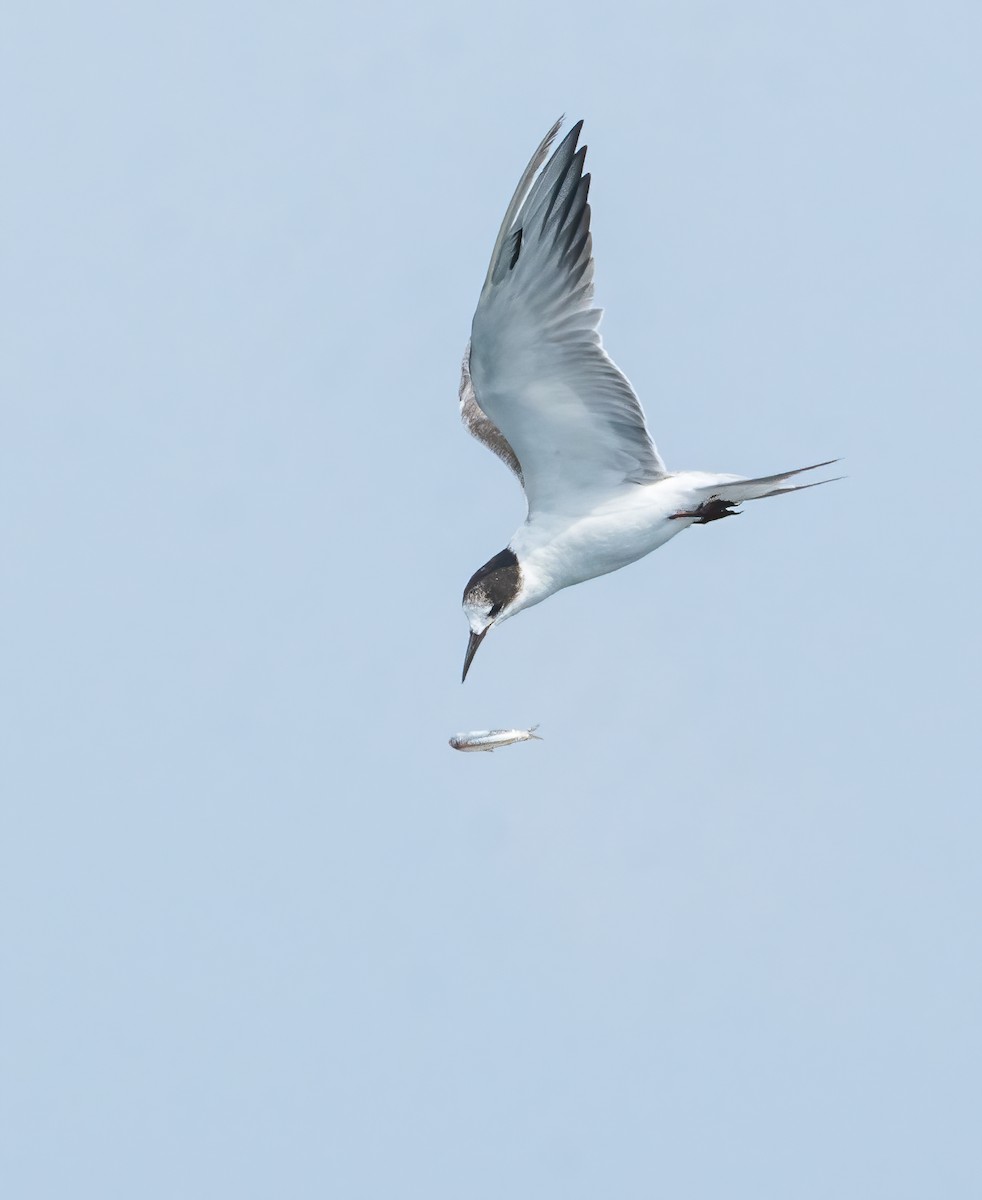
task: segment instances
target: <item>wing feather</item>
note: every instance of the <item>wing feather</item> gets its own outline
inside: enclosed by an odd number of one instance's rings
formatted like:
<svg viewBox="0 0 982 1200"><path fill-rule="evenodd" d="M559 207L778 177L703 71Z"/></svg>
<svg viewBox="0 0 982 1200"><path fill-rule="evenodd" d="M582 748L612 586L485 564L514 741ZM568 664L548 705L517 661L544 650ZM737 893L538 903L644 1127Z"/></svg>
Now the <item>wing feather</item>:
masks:
<svg viewBox="0 0 982 1200"><path fill-rule="evenodd" d="M469 370L470 343L468 343L462 363L459 396L461 419L472 436L483 444L496 455L514 472L520 482L524 487L524 480L521 466L513 450L500 431L481 409L477 402Z"/></svg>
<svg viewBox="0 0 982 1200"><path fill-rule="evenodd" d="M509 464L523 482L530 510L576 512L595 502L597 495L659 478L668 473L647 432L640 404L628 381L606 354L597 331L602 311L592 306L594 268L590 228L589 175L583 173L586 146L577 148L581 121L571 129L536 178L559 125L553 127L532 158L506 211L474 319L465 371L474 409L465 400L464 379L461 388L462 412L470 430ZM474 408L490 427L479 434Z"/></svg>

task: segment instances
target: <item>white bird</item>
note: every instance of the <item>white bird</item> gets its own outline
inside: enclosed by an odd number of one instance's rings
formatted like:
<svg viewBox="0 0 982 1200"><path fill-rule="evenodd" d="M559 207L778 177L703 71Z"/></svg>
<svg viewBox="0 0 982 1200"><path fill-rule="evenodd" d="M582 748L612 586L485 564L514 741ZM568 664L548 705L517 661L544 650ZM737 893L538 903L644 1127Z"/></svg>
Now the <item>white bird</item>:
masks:
<svg viewBox="0 0 982 1200"><path fill-rule="evenodd" d="M573 126L536 178L562 122L557 122L542 141L525 170L504 216L473 321L471 338L464 355L460 391L461 417L471 433L508 464L523 485L528 509L526 520L503 550L475 572L463 592L463 610L470 628L462 679L489 629L562 589L618 569L645 556L687 527L727 517L744 501L796 491L817 484L787 485L789 478L827 463L760 478L697 471L669 472L649 435L641 406L628 380L604 351L598 330L602 310L592 307L594 269L588 197L590 176L582 174L586 146L576 147L583 121Z"/></svg>

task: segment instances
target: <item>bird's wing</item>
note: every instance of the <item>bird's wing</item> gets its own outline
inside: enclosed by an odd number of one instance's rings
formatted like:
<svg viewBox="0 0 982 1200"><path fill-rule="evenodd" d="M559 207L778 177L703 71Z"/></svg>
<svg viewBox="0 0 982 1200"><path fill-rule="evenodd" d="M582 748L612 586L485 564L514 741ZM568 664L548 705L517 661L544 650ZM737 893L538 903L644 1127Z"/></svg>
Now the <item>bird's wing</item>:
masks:
<svg viewBox="0 0 982 1200"><path fill-rule="evenodd" d="M524 487L524 478L520 463L512 448L500 431L481 409L477 402L469 370L470 343L468 343L462 363L459 395L461 419L471 434L501 459L514 473Z"/></svg>
<svg viewBox="0 0 982 1200"><path fill-rule="evenodd" d="M462 363L459 396L461 419L470 433L503 461L515 474L524 488L524 478L520 462L511 446L478 403L470 373L471 342L467 343ZM513 196L500 229L492 255L491 265L485 284L485 291L490 280L492 270L518 214L522 202L528 193L537 171L545 160L561 125L561 117L554 124L540 143L527 166Z"/></svg>
<svg viewBox="0 0 982 1200"><path fill-rule="evenodd" d="M668 473L646 430L643 413L629 382L605 353L597 329L602 311L592 306L594 269L587 197L590 177L582 172L586 146L577 149L582 121L571 129L536 179L535 175L559 127L554 126L529 163L505 215L474 319L469 354L469 372L474 404L504 448L504 453L464 415L471 430L514 467L522 480L530 511L580 512L592 507L598 497L630 484L650 482ZM462 383L462 410L466 407Z"/></svg>

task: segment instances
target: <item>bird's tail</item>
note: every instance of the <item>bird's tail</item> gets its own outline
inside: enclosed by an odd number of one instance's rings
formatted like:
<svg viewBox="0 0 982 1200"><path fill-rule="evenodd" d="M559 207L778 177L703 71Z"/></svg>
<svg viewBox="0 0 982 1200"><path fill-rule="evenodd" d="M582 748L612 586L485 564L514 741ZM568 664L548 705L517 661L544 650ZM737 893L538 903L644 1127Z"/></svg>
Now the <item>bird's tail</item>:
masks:
<svg viewBox="0 0 982 1200"><path fill-rule="evenodd" d="M705 493L707 497L717 497L729 503L737 504L746 501L788 493L835 481L844 477L836 477L805 484L788 484L787 481L802 473L830 465L839 460L830 460L821 463L770 476L748 479L736 476L723 477L717 482L700 487L698 490Z"/></svg>

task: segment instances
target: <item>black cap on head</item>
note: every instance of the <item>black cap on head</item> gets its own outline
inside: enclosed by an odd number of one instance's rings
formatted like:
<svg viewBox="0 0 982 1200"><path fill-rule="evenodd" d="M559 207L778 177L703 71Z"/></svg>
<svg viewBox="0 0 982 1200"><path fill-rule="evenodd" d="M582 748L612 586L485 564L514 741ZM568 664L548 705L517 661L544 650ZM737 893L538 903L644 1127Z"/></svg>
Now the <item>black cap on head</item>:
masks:
<svg viewBox="0 0 982 1200"><path fill-rule="evenodd" d="M517 557L512 550L506 548L481 567L470 579L464 590L463 602L466 609L468 605L487 617L487 624L476 632L472 626L464 662L462 677L463 682L478 648L499 613L517 597L521 587L521 574Z"/></svg>
<svg viewBox="0 0 982 1200"><path fill-rule="evenodd" d="M517 596L521 586L521 575L517 557L511 549L506 548L491 559L475 572L465 587L463 598L465 603L475 603L486 601L490 609L490 616L495 616Z"/></svg>

